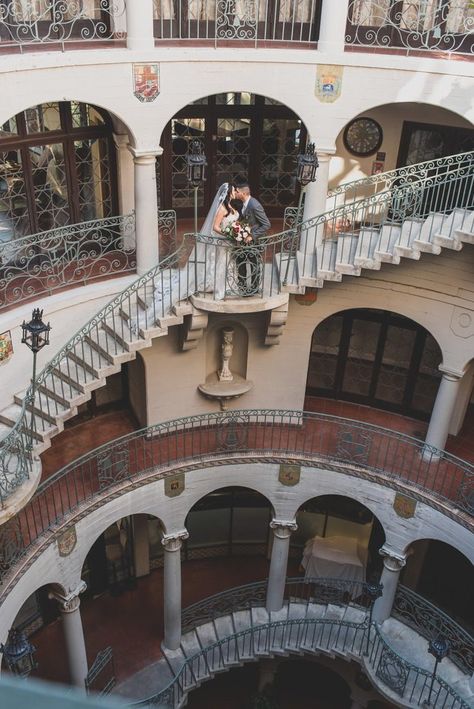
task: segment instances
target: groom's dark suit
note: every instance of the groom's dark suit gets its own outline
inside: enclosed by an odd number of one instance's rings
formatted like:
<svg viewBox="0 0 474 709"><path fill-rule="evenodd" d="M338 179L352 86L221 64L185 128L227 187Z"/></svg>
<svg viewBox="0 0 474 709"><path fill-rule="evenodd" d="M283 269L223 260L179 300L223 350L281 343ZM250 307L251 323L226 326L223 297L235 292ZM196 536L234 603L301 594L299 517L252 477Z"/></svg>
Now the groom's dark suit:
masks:
<svg viewBox="0 0 474 709"><path fill-rule="evenodd" d="M258 246L260 238L264 236L271 226L271 224L265 212L263 207L258 200L251 196L246 205L243 206L241 216L242 220L248 222L251 228L253 239L253 246L245 247L246 251L236 259L238 269L240 286L244 294L250 295L259 293L262 274L262 260L261 253L263 246L259 249ZM249 278L247 271L247 265L251 266L250 267L251 274Z"/></svg>

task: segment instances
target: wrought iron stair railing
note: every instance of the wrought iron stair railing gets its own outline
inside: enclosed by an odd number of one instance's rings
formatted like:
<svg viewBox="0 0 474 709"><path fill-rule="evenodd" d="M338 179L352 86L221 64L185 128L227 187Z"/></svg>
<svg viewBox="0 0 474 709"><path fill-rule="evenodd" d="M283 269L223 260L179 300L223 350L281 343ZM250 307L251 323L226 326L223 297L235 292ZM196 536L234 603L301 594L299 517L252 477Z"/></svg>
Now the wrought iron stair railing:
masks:
<svg viewBox="0 0 474 709"><path fill-rule="evenodd" d="M277 653L306 652L330 652L357 660L365 667L374 684L387 688L410 706L420 706L430 695L432 707L443 709L467 709L468 704L462 696L439 675L434 680L432 673L408 660L390 645L390 634L376 623L371 623L370 607L374 603L367 583L336 579L295 577L286 579L284 617L279 612L277 620L272 620L272 614L267 613L254 619L253 611L265 608L267 580L244 585L211 596L184 609L182 613L183 636L190 637L195 630L210 624L215 630L216 642L199 640L200 650L194 653L184 652L182 665L168 685L152 696L133 706L159 705L173 708L181 706L187 692L216 673L258 657ZM474 666L461 657L462 649L467 648L472 659L474 640L456 623L433 607L435 612L443 616L443 627L452 642L450 658L461 670L460 677L470 677ZM247 611L248 627L235 632L222 638L217 621L229 615L234 618ZM313 608L338 606L345 609L342 617L335 619L319 611L317 618L309 614ZM426 610L426 600L410 590L411 601L422 615ZM439 629L433 622L420 634L430 639L435 638ZM298 609L297 618L292 613L293 608ZM409 590L401 587L399 593ZM186 648L192 647L188 639Z"/></svg>

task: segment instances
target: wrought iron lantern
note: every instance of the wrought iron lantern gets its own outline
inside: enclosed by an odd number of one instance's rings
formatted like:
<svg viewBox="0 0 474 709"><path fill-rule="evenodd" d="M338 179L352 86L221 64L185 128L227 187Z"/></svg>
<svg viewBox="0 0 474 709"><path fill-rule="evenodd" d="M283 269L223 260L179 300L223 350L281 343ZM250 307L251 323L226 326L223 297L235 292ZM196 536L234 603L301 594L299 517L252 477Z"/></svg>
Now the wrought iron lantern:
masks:
<svg viewBox="0 0 474 709"><path fill-rule="evenodd" d="M436 638L430 640L428 646L428 652L434 656L435 660L431 681L428 698L427 700L423 702L423 707L431 707L431 698L438 665L448 654L450 649L449 643L445 637L439 634Z"/></svg>
<svg viewBox="0 0 474 709"><path fill-rule="evenodd" d="M24 320L22 326L23 335L21 342L27 345L31 350L35 354L41 350L44 346L49 344L49 333L51 329L49 322L47 325L42 321L43 311L38 308L33 310L32 319L28 324Z"/></svg>
<svg viewBox="0 0 474 709"><path fill-rule="evenodd" d="M316 181L316 174L319 164L314 143L308 143L305 153L299 154L297 160L297 181L304 187L310 183Z"/></svg>
<svg viewBox="0 0 474 709"><path fill-rule="evenodd" d="M12 628L9 632L6 645L0 643L0 650L9 669L15 675L26 678L33 670L37 668L37 664L33 657L37 649L31 644L23 631Z"/></svg>
<svg viewBox="0 0 474 709"><path fill-rule="evenodd" d="M205 180L205 169L207 165L207 160L203 150L202 142L195 138L191 143L189 151L187 155L187 178L191 185L195 188L199 187Z"/></svg>
<svg viewBox="0 0 474 709"><path fill-rule="evenodd" d="M35 421L34 410L36 371L36 361L37 353L45 346L49 344L49 335L51 328L50 324L45 324L42 319L43 311L38 308L34 308L32 315L32 320L27 324L24 320L21 327L23 333L21 342L27 345L29 349L33 352L33 368L31 388L29 392L29 402L33 408L31 414L30 435L28 445L31 451L33 446Z"/></svg>

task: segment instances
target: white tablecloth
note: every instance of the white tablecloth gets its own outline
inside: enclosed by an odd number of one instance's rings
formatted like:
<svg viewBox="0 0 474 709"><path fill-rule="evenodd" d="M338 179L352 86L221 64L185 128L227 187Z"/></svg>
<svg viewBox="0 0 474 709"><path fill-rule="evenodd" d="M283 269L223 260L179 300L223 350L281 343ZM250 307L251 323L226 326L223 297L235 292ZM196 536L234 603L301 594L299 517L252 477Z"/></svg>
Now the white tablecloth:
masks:
<svg viewBox="0 0 474 709"><path fill-rule="evenodd" d="M305 546L302 561L302 565L305 570L305 578L330 578L365 582L365 569L361 556L357 539L339 536L325 538L317 537L309 539Z"/></svg>

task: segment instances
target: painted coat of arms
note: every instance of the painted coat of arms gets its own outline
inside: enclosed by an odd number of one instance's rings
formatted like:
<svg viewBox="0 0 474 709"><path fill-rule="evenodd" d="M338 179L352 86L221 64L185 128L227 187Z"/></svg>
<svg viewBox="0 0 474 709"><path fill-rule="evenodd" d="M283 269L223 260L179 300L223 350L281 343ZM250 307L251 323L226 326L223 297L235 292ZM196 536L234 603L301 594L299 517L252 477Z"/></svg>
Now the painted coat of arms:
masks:
<svg viewBox="0 0 474 709"><path fill-rule="evenodd" d="M315 94L320 101L329 103L337 100L341 94L342 87L343 67L335 65L319 65L317 68L317 72Z"/></svg>
<svg viewBox="0 0 474 709"><path fill-rule="evenodd" d="M155 100L160 93L159 82L159 64L155 63L148 64L133 64L133 72L134 94L141 102L150 102Z"/></svg>
<svg viewBox="0 0 474 709"><path fill-rule="evenodd" d="M165 495L169 497L175 497L179 495L184 491L185 487L185 477L184 473L179 473L171 477L165 478L164 484L165 490Z"/></svg>
<svg viewBox="0 0 474 709"><path fill-rule="evenodd" d="M4 331L0 336L0 364L6 363L12 357L13 353L13 346L10 331Z"/></svg>
<svg viewBox="0 0 474 709"><path fill-rule="evenodd" d="M417 504L416 500L415 500L397 492L394 499L393 507L397 515L402 518L407 519L414 517L416 509Z"/></svg>
<svg viewBox="0 0 474 709"><path fill-rule="evenodd" d="M285 486L293 486L298 484L300 480L301 471L301 467L298 465L284 464L280 465L278 481Z"/></svg>

